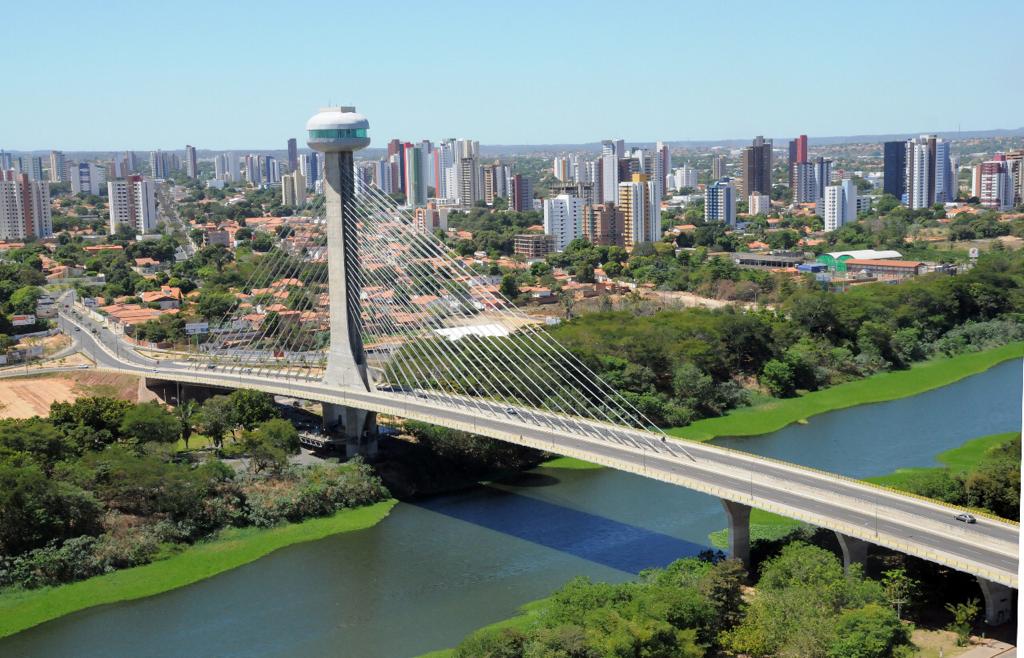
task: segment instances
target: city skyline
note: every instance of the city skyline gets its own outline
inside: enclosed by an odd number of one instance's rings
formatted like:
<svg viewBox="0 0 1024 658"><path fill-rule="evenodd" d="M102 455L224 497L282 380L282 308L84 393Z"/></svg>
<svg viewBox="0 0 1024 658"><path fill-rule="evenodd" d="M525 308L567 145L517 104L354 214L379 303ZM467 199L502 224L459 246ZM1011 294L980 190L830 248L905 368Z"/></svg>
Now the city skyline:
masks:
<svg viewBox="0 0 1024 658"><path fill-rule="evenodd" d="M97 16L70 2L57 2L46 9L67 19L48 26L48 47L33 48L33 30L14 30L9 38L14 52L33 52L33 66L12 71L6 91L21 101L0 107L0 146L10 150L61 148L68 151L174 148L190 143L218 150L265 147L296 135L310 108L352 102L366 111L376 143L393 135L469 136L487 144L514 145L588 143L613 133L634 142L712 140L746 136L887 134L1018 128L1024 89L1009 83L1001 67L974 67L975 57L953 57L1013 40L1012 28L1024 15L1020 3L1000 2L1003 20L982 30L965 30L960 21L938 21L922 30L919 7L870 3L857 15L844 8L803 3L786 13L755 4L737 3L727 14L745 16L743 25L723 23L723 11L647 2L627 13L611 3L594 4L589 12L528 2L514 13L463 2L448 3L443 11L410 3L384 16L365 6L318 3L284 18L271 4L256 2L243 13L232 7L185 2L174 6L129 5ZM32 70L58 71L69 65L84 33L98 43L150 36L153 24L175 37L161 58L125 58L110 66L94 66L88 76L60 76L44 86ZM802 35L792 13L831 27L826 52L818 58L805 56L822 45ZM628 96L597 105L588 100L592 91L615 90L623 78L644 92L642 104ZM46 19L41 8L22 4L7 9L11 25L33 25ZM941 67L916 61L918 45L948 44L950 55ZM996 105L986 94L955 94L956 103L944 101L944 88L951 97L964 79L977 89L1000 89L1002 101ZM436 37L412 43L387 36L406 23ZM497 27L516 38L497 51L479 47ZM858 83L835 86L824 96L816 90L839 70ZM748 73L750 60L766 56L778 63L756 78ZM929 4L929 12L951 16L962 8L951 3ZM334 47L342 26L352 22L364 27L344 34L346 48ZM642 56L628 57L636 34L644 34ZM563 56L553 47L568 35L575 37ZM458 80L470 80L479 93L467 93ZM249 46L266 44L255 60ZM764 36L756 40L743 37L751 29ZM799 71L784 65L789 61L802 61ZM822 100L807 101L802 89Z"/></svg>

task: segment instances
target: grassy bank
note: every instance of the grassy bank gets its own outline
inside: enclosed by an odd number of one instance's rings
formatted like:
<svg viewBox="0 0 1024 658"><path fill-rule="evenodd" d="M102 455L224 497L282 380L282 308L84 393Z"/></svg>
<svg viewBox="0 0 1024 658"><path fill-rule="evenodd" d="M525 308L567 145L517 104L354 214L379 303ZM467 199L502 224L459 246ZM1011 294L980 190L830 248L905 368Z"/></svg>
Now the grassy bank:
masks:
<svg viewBox="0 0 1024 658"><path fill-rule="evenodd" d="M267 529L249 528L224 530L214 539L197 544L171 557L143 566L127 569L58 587L13 591L0 594L0 637L4 637L39 624L88 607L146 597L191 584L253 561L278 549L294 544L321 539L334 534L369 528L385 518L397 501L389 500L365 507L342 511L330 517L317 518Z"/></svg>
<svg viewBox="0 0 1024 658"><path fill-rule="evenodd" d="M866 481L898 489L906 489L906 482L916 474L931 471L948 469L955 473L969 470L977 466L986 453L992 448L1012 440L1017 436L1017 432L1000 433L970 440L962 445L939 454L936 458L943 465L935 467L904 468L885 475L865 478Z"/></svg>
<svg viewBox="0 0 1024 658"><path fill-rule="evenodd" d="M571 470L591 470L603 468L602 466L571 457L557 457L541 464L541 466L548 468L555 468Z"/></svg>
<svg viewBox="0 0 1024 658"><path fill-rule="evenodd" d="M666 430L670 435L696 441L707 441L720 436L750 436L769 433L821 413L863 404L881 402L911 396L947 385L971 375L979 373L1007 360L1024 357L1024 341L991 350L932 360L916 364L908 370L881 373L864 379L839 385L793 398L778 400L736 410L725 416L698 421L688 426Z"/></svg>

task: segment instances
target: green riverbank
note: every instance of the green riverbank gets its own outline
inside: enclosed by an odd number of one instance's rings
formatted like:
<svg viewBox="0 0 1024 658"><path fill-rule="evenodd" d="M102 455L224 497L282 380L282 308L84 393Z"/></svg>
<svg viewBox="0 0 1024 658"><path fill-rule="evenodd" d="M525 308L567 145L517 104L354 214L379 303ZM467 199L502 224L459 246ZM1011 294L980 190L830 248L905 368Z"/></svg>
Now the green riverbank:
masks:
<svg viewBox="0 0 1024 658"><path fill-rule="evenodd" d="M397 501L393 499L364 507L340 511L336 515L270 528L233 528L222 531L213 539L199 543L163 560L57 587L11 591L0 594L0 637L5 637L39 624L89 607L147 597L191 584L256 560L276 550L294 544L321 539L331 535L369 528L385 518Z"/></svg>
<svg viewBox="0 0 1024 658"><path fill-rule="evenodd" d="M754 406L737 409L725 416L700 420L688 426L668 429L667 434L686 439L704 442L720 436L751 436L773 432L795 422L799 422L818 414L863 404L882 402L911 396L947 385L969 376L982 372L1007 360L1024 357L1024 342L1017 342L987 351L965 354L950 358L941 358L919 363L906 370L880 373L864 379L805 394L799 397L772 401Z"/></svg>

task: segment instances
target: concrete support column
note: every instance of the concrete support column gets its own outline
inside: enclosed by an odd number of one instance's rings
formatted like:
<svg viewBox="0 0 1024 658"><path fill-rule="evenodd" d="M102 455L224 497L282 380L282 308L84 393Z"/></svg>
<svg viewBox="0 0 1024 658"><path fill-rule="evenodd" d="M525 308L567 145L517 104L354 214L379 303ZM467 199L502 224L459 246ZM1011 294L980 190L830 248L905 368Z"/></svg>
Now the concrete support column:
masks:
<svg viewBox="0 0 1024 658"><path fill-rule="evenodd" d="M750 569L750 553L749 522L751 507L741 503L720 499L726 512L729 523L728 534L729 548L728 552L730 557L740 560L746 569Z"/></svg>
<svg viewBox="0 0 1024 658"><path fill-rule="evenodd" d="M345 408L345 423L346 457L351 458L357 455L369 458L375 457L378 449L376 429L376 413L353 408Z"/></svg>
<svg viewBox="0 0 1024 658"><path fill-rule="evenodd" d="M836 532L835 533L840 545L843 556L844 569L848 570L851 564L859 564L863 567L866 563L868 548L870 544L865 541Z"/></svg>
<svg viewBox="0 0 1024 658"><path fill-rule="evenodd" d="M345 438L346 450L346 457L350 458L359 455L370 458L374 457L377 453L377 432L376 413L329 403L322 403L324 428L336 432L342 433Z"/></svg>
<svg viewBox="0 0 1024 658"><path fill-rule="evenodd" d="M985 607L985 622L991 626L999 626L1011 620L1013 612L1013 592L1012 588L978 577L976 577L983 594Z"/></svg>

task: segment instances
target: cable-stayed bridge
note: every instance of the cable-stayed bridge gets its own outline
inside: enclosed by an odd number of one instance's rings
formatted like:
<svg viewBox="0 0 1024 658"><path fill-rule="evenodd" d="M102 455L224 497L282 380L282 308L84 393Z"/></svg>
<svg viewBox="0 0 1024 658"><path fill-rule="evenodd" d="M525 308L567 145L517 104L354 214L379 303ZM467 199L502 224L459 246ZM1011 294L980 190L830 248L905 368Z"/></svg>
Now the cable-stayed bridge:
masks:
<svg viewBox="0 0 1024 658"><path fill-rule="evenodd" d="M324 403L324 421L344 435L348 454L372 454L376 448L376 413L419 420L582 459L708 493L722 499L730 524L730 553L745 560L749 557L749 509L763 509L836 531L847 563L864 560L869 543L885 546L978 576L985 596L987 620L996 624L1009 618L1017 576L1019 527L1013 523L982 517L970 525L953 520L959 509L834 475L718 447L674 440L661 433L638 409L553 338L538 321L523 314L501 295L493 277L456 257L429 230L429 217L409 212L354 173L352 152L369 144L367 120L350 108L327 108L308 122L309 145L325 154L325 216L286 223L285 239L258 260L227 313L211 325L211 335L188 353L157 361L83 331L100 367L201 386L255 389Z"/></svg>

